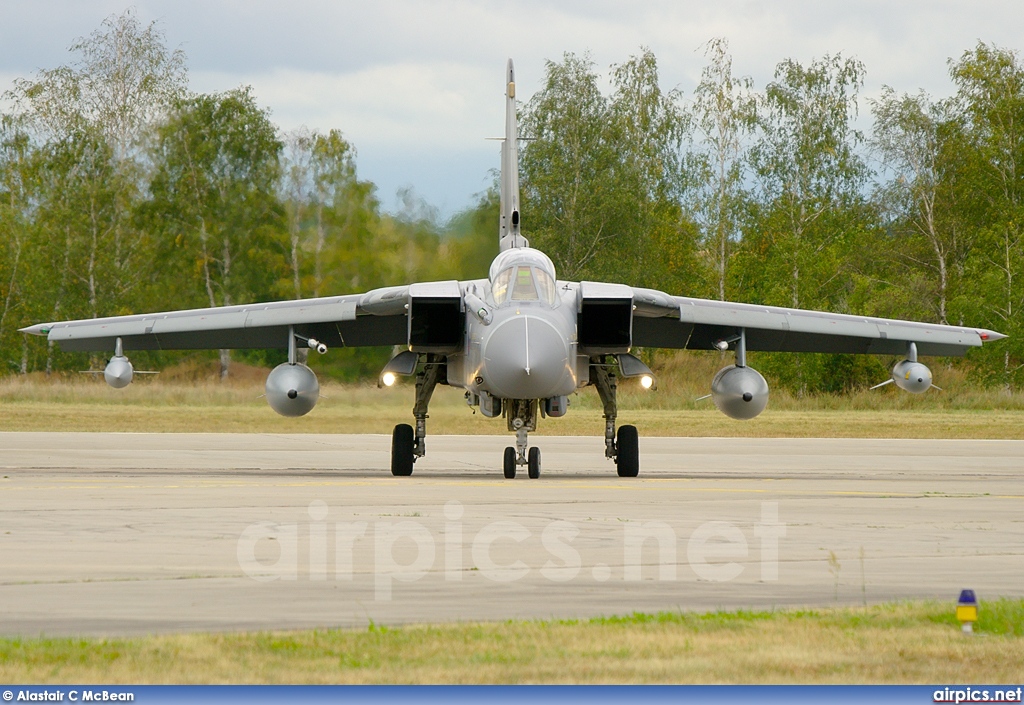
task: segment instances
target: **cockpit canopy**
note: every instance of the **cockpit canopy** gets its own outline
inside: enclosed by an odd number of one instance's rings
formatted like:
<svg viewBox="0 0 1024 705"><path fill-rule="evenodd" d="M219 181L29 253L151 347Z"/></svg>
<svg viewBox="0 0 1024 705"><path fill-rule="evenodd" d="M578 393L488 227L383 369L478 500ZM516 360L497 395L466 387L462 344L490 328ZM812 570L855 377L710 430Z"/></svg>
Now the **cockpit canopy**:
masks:
<svg viewBox="0 0 1024 705"><path fill-rule="evenodd" d="M549 306L555 306L557 301L554 266L550 259L540 251L529 248L516 248L504 251L493 261L490 270L491 291L495 304L500 306L508 302L543 302Z"/></svg>

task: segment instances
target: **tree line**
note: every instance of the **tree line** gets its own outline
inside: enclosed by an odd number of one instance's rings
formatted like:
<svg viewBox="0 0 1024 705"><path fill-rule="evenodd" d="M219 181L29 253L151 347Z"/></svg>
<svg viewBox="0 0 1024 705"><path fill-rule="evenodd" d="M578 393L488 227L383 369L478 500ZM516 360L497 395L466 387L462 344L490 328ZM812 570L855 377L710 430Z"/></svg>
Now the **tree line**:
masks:
<svg viewBox="0 0 1024 705"><path fill-rule="evenodd" d="M805 66L787 58L764 89L734 74L726 40L709 41L701 80L691 93L662 89L655 55L646 50L611 68L609 93L590 57L569 54L547 63L544 86L520 108L523 232L554 259L560 278L624 281L678 294L994 328L1012 337L969 355L965 363L977 380L1016 389L1024 381L1021 308L1024 303L1024 174L1024 68L1013 51L981 43L948 63L955 94L944 100L888 88L869 102L873 128L865 134L857 127L866 67L854 59L828 55ZM41 321L346 293L417 280L484 277L497 246L497 189L482 192L473 206L442 223L433 209L407 192L397 213L384 212L373 184L358 177L356 151L339 130L281 132L247 87L203 95L188 91L186 57L167 48L163 33L128 10L71 46L73 62L17 81L5 96L11 108L0 115L0 368L7 374L78 369L98 362L20 334L16 328ZM757 364L778 381L800 391L836 391L884 378L884 361L842 356L764 355ZM342 350L330 354L327 373L347 379L376 374L389 351ZM182 354L138 354L140 364L168 365ZM275 362L279 350L241 353L252 362ZM228 374L230 356L222 350L221 373Z"/></svg>
<svg viewBox="0 0 1024 705"><path fill-rule="evenodd" d="M525 105L522 168L524 231L554 259L562 277L621 280L692 296L990 328L1012 337L968 355L965 365L976 380L1013 389L1024 383L1024 104L1024 68L1015 52L981 42L948 63L954 94L940 101L921 91L904 93L889 86L867 101L872 128L862 131L859 112L866 68L859 60L828 55L804 65L789 58L777 64L772 82L759 91L749 77L735 75L726 40L716 38L705 45L706 66L692 94L662 90L655 56L647 49L611 69L611 94L600 91L601 79L589 57L569 54L547 64L546 83ZM884 379L887 361L866 356L761 354L756 365L795 391L838 392Z"/></svg>

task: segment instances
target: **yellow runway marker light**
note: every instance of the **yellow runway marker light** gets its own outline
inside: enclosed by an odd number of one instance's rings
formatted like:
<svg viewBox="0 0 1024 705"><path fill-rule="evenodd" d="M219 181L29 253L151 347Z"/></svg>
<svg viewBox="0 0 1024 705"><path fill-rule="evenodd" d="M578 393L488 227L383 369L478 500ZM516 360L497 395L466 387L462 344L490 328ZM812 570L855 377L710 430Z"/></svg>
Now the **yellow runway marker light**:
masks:
<svg viewBox="0 0 1024 705"><path fill-rule="evenodd" d="M973 623L977 621L978 615L978 604L975 594L973 590L966 589L961 591L956 610L957 619L961 622L963 632L970 635L973 631Z"/></svg>

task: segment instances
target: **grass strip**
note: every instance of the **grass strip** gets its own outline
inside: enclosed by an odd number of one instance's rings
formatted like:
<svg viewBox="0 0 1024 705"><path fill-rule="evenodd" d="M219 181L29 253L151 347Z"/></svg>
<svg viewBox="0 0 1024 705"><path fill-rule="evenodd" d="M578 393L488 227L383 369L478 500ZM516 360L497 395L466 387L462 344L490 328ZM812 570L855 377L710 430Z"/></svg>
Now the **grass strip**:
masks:
<svg viewBox="0 0 1024 705"><path fill-rule="evenodd" d="M243 404L175 405L50 402L21 401L0 403L0 431L155 432L184 433L209 432L297 433L368 433L389 434L396 423L413 423L408 403L321 404L304 418L281 418L264 405ZM855 410L772 410L751 421L734 421L712 409L698 410L621 409L618 423L637 425L641 436L781 438L873 438L1024 439L1024 412L1001 410L939 410L915 411ZM463 406L439 404L431 407L427 432L438 435L465 434L500 435L506 433L505 419L487 419ZM564 418L542 420L536 433L540 435L594 436L603 434L604 424L600 410L575 408Z"/></svg>
<svg viewBox="0 0 1024 705"><path fill-rule="evenodd" d="M266 370L244 367L232 381L144 378L122 390L112 389L94 376L10 377L0 379L0 431L347 433L390 433L395 424L412 422L413 389L409 381L382 390L373 385L324 382L320 403L309 415L296 419L277 416L262 397ZM706 363L703 368L662 378L658 392L643 392L626 381L619 387L619 424L636 424L642 436L721 437L969 438L1024 439L1024 395L975 388L963 380L954 383L955 390L915 396L887 389L839 395L795 397L782 390L773 392L767 411L754 420L743 422L724 417L709 400L697 401L714 369ZM463 390L439 385L430 403L429 434L505 434L505 419L487 419L466 405ZM563 419L542 419L537 432L541 435L603 435L602 405L595 392L588 388L571 397L570 411Z"/></svg>
<svg viewBox="0 0 1024 705"><path fill-rule="evenodd" d="M983 603L973 637L962 634L951 603L903 602L866 607L805 610L640 614L584 620L400 626L348 630L166 635L137 638L21 638L0 640L0 681L9 683L198 684L249 683L326 684L469 683L907 683L1020 683L1024 658L1024 599L1003 599Z"/></svg>

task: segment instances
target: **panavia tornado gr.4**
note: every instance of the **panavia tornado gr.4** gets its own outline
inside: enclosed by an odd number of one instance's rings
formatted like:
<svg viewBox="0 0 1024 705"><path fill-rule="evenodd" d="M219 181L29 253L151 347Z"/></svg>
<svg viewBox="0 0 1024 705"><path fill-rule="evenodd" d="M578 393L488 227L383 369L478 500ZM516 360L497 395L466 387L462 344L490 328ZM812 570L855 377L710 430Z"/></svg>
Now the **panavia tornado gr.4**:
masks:
<svg viewBox="0 0 1024 705"><path fill-rule="evenodd" d="M297 360L296 349L303 344L324 354L330 346L396 346L398 351L381 372L381 383L391 386L399 375L415 375L414 425L400 424L393 431L391 469L395 476L410 476L416 460L425 454L427 407L437 383L464 388L468 402L488 418L503 417L517 441L503 452L503 475L512 479L523 465L533 479L541 473L541 453L527 443L541 416L560 417L567 412L570 395L584 386L595 386L603 404L605 455L615 462L619 476L635 477L639 470L638 430L632 425L617 427L617 378L637 378L644 387L654 386L654 374L630 350L635 346L700 350L735 350L735 363L715 374L710 395L721 412L736 419L751 419L765 409L770 391L764 377L746 364L746 351L820 352L901 355L889 381L912 394L932 388L932 375L917 355L962 355L968 349L1006 336L989 330L689 298L623 284L558 281L552 259L530 246L520 231L517 129L514 71L510 60L506 72L506 128L501 152L500 249L485 280L418 283L349 295L39 324L24 329L74 351L114 351L104 373L107 383L120 388L130 383L134 371L124 351L167 349L288 348L288 361L269 372L265 395L275 411L286 416L306 415L318 401L319 382L311 369Z"/></svg>

